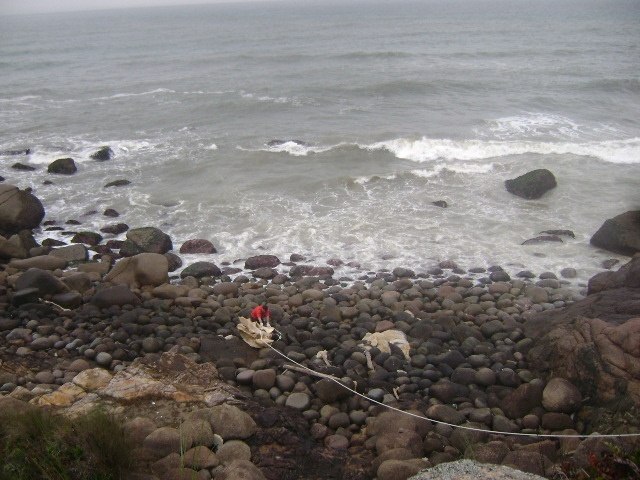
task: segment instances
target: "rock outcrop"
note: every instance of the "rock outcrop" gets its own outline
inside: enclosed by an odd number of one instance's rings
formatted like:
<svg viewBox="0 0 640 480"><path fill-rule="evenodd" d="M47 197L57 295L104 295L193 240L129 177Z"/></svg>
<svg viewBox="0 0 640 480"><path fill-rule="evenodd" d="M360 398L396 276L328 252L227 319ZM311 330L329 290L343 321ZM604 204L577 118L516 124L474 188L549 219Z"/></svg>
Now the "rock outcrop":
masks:
<svg viewBox="0 0 640 480"><path fill-rule="evenodd" d="M590 243L595 246L618 254L631 256L640 251L640 210L629 211L607 220L604 223L592 237Z"/></svg>

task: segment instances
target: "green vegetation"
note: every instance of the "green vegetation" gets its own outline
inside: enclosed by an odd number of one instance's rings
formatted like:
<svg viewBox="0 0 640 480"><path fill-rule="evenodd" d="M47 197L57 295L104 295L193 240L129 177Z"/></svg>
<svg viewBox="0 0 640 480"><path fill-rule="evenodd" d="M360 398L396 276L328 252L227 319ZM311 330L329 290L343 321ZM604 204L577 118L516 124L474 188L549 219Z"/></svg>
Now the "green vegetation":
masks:
<svg viewBox="0 0 640 480"><path fill-rule="evenodd" d="M124 480L133 462L132 445L120 422L102 410L96 410L74 420L39 409L34 409L20 414L2 415L0 419L0 480Z"/></svg>

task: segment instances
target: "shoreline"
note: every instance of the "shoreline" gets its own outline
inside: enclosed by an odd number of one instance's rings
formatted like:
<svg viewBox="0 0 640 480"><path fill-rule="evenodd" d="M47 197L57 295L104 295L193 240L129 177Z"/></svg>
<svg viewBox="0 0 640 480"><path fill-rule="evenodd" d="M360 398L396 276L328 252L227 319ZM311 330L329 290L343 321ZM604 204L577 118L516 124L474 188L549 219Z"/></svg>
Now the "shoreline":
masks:
<svg viewBox="0 0 640 480"><path fill-rule="evenodd" d="M115 260L93 233L75 239L84 242L49 249L33 245L31 235L13 236L13 247L31 245L27 258L9 258L0 273L4 318L0 319L1 401L17 401L65 412L79 412L103 404L130 423L143 416L154 425L140 441L144 444L157 429L178 428L200 409L211 410L225 404L239 405L258 427L244 439L257 478L309 478L316 467L343 478L406 478L421 469L467 456L488 463L508 465L544 476L568 462L576 468L587 468L588 459L582 450L595 448L596 437L574 442L569 450L565 442L501 436L499 432L545 433L638 432L638 424L622 422L622 416L634 408L633 389L625 394L626 403L610 408L613 393L601 385L557 377L546 363L555 359L542 351L564 313L593 307L595 296L584 299L552 273L512 277L500 268L462 270L452 262L444 262L425 276L400 266L389 272L373 272L352 281L334 277L333 267L305 265L305 259L296 255L283 264L278 257L266 254L248 258L233 279L216 265L205 261L187 265L178 278L170 279L169 270L178 263L170 239L157 228L129 229L126 240L116 246L131 255ZM273 342L274 348L315 371L347 380L364 398L351 395L328 380L287 367L287 361L268 349L252 349L240 340L236 320L266 300L280 337ZM479 435L462 435L453 427L397 417L368 398L444 422L489 430ZM633 272L640 260L636 258L616 272L604 272L589 283L590 291ZM160 478L170 452L157 447L144 464ZM207 478L222 479L235 462L205 469ZM331 467L319 461L299 462L311 453L340 461ZM196 378L180 376L185 364L189 370L206 372L207 386ZM291 446L291 434L308 447L304 452ZM87 245L100 252L97 259L87 260ZM99 386L82 381L88 374L102 379ZM235 441L236 436L220 432L223 441ZM401 339L398 345L389 344L389 334ZM210 248L201 241L194 241L193 248ZM154 364L151 374L139 369ZM596 387L597 401L587 395ZM388 477L385 468L401 476ZM627 318L635 312L631 303ZM205 440L200 446L213 449Z"/></svg>

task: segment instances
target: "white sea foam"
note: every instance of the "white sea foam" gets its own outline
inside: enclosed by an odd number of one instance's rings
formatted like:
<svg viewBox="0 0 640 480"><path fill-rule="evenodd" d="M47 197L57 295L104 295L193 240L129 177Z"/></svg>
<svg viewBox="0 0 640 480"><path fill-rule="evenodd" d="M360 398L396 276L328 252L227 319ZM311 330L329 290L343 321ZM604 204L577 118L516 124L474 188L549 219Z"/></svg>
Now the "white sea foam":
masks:
<svg viewBox="0 0 640 480"><path fill-rule="evenodd" d="M40 97L42 96L34 95L24 95L26 96L22 96L13 98L0 98L0 103L19 103L24 102L28 100L33 100L42 98Z"/></svg>
<svg viewBox="0 0 640 480"><path fill-rule="evenodd" d="M354 183L361 185L364 185L368 183L373 181L386 180L393 180L397 178L397 174L391 174L387 175L381 175L363 176L359 177L354 180Z"/></svg>
<svg viewBox="0 0 640 480"><path fill-rule="evenodd" d="M402 138L365 145L359 147L371 151L388 151L398 158L409 160L419 163L442 160L474 161L513 155L532 154L569 154L594 157L610 163L627 164L640 163L640 138L636 137L628 139L586 142L548 142L526 141L468 140L435 139L424 137L418 140L413 140Z"/></svg>
<svg viewBox="0 0 640 480"><path fill-rule="evenodd" d="M218 146L214 143L211 144L204 148L206 149L214 151L218 150Z"/></svg>
<svg viewBox="0 0 640 480"><path fill-rule="evenodd" d="M119 93L109 96L98 97L90 99L95 101L117 99L130 97L151 95L163 93L177 93L173 90L164 88L159 88L154 90L136 93Z"/></svg>

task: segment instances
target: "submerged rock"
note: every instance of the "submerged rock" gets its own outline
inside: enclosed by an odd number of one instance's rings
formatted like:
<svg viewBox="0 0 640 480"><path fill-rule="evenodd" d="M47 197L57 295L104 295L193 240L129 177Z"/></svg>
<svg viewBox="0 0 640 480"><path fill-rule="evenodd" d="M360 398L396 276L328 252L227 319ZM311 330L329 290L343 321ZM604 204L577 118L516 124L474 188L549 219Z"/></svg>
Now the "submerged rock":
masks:
<svg viewBox="0 0 640 480"><path fill-rule="evenodd" d="M557 184L554 176L548 169L537 169L529 172L513 179L506 180L505 185L508 192L526 199L537 199L541 197L548 191L556 187Z"/></svg>

